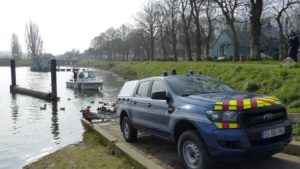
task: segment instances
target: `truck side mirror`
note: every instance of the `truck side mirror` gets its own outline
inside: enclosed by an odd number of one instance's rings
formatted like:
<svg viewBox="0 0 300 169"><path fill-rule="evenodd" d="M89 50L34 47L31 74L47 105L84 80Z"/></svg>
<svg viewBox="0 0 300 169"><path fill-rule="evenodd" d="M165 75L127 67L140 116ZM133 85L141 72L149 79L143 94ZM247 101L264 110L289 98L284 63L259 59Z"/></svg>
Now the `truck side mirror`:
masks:
<svg viewBox="0 0 300 169"><path fill-rule="evenodd" d="M156 100L167 100L167 93L164 91L159 91L152 93L151 98L151 99Z"/></svg>

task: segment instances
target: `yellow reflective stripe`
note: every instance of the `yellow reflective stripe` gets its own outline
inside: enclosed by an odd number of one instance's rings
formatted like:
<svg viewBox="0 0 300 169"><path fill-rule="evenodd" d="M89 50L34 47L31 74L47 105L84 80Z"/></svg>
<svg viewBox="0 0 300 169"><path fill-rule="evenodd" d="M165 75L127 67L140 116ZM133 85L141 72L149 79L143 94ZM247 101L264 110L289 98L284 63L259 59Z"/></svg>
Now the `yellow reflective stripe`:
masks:
<svg viewBox="0 0 300 169"><path fill-rule="evenodd" d="M222 106L217 106L217 104L214 108L214 110L222 110Z"/></svg>
<svg viewBox="0 0 300 169"><path fill-rule="evenodd" d="M281 104L281 102L279 101L277 101L273 103L277 104Z"/></svg>
<svg viewBox="0 0 300 169"><path fill-rule="evenodd" d="M273 103L273 102L277 101L272 99L266 98L262 98L262 100L268 101Z"/></svg>
<svg viewBox="0 0 300 169"><path fill-rule="evenodd" d="M215 124L218 128L222 128L222 123L218 122L215 122Z"/></svg>
<svg viewBox="0 0 300 169"><path fill-rule="evenodd" d="M238 128L238 125L234 123L230 123L232 124L229 124L229 128Z"/></svg>
<svg viewBox="0 0 300 169"><path fill-rule="evenodd" d="M244 103L243 108L246 109L250 109L251 107L251 103L250 99L247 99L243 100L243 105Z"/></svg>
<svg viewBox="0 0 300 169"><path fill-rule="evenodd" d="M216 105L223 105L223 102L215 102Z"/></svg>
<svg viewBox="0 0 300 169"><path fill-rule="evenodd" d="M280 99L275 96L271 96L270 98L278 101Z"/></svg>
<svg viewBox="0 0 300 169"><path fill-rule="evenodd" d="M237 100L230 100L229 103L230 106L237 105Z"/></svg>
<svg viewBox="0 0 300 169"><path fill-rule="evenodd" d="M277 97L273 96L268 96L266 97L254 98L254 99L256 103L253 105L257 105L254 107L262 107L271 106L275 104L280 105L278 104L282 104ZM229 105L228 110L237 110L238 105L237 104L237 100L229 100L228 102L228 106L226 103L226 107L224 104L224 102L219 102L221 101L215 102L214 109L219 111L223 110L223 106L224 106L227 108ZM239 105L239 106L243 106L243 109L246 109L255 108L251 106L251 99L244 99L243 101L243 105Z"/></svg>
<svg viewBox="0 0 300 169"><path fill-rule="evenodd" d="M271 106L272 104L267 102L267 101L264 100L266 99L257 99L258 107L260 107Z"/></svg>
<svg viewBox="0 0 300 169"><path fill-rule="evenodd" d="M237 106L235 105L231 106L229 106L229 110L237 110Z"/></svg>
<svg viewBox="0 0 300 169"><path fill-rule="evenodd" d="M265 106L265 102L262 101L257 99L257 107L264 107Z"/></svg>

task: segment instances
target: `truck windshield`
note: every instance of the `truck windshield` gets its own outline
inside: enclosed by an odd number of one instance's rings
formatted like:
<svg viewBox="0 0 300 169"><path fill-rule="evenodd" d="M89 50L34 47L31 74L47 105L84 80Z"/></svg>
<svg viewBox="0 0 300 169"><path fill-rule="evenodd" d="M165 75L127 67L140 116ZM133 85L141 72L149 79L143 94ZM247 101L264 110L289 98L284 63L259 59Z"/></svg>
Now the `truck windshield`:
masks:
<svg viewBox="0 0 300 169"><path fill-rule="evenodd" d="M191 76L189 77L175 77L167 78L167 81L173 90L177 95L186 96L198 94L213 93L227 92L231 92L234 90L229 87L218 81L212 78L207 77L203 77Z"/></svg>

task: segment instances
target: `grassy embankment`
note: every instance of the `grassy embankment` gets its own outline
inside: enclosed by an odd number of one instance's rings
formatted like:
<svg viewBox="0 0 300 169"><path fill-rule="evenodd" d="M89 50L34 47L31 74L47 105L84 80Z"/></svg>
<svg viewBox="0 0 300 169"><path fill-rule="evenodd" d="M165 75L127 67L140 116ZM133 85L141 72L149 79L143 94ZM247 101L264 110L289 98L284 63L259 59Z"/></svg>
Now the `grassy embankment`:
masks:
<svg viewBox="0 0 300 169"><path fill-rule="evenodd" d="M16 66L31 66L32 64L32 60L30 59L18 59L20 60L16 60Z"/></svg>
<svg viewBox="0 0 300 169"><path fill-rule="evenodd" d="M300 141L300 123L296 123L294 124L293 125L293 131L294 139L298 141Z"/></svg>
<svg viewBox="0 0 300 169"><path fill-rule="evenodd" d="M245 64L241 64L229 62L223 62L219 63L215 62L114 62L109 65L107 62L87 61L81 61L80 64L82 65L96 67L114 72L127 79L133 79L154 76L159 76L163 70L170 72L175 67L179 75L180 74L186 74L191 67L195 73L211 76L223 82L239 91L250 92L273 95L277 96L283 103L287 105L288 111L291 113L300 113L300 68L287 68L274 65L269 65L277 62L268 62L264 67L264 62L255 62L255 64L249 62Z"/></svg>
<svg viewBox="0 0 300 169"><path fill-rule="evenodd" d="M24 169L54 169L77 168L82 168L97 169L101 168L114 169L130 169L134 168L127 162L123 159L113 156L110 149L101 145L101 140L98 135L89 131L84 133L84 140L77 144L68 146L64 148L46 156L35 162L24 167Z"/></svg>

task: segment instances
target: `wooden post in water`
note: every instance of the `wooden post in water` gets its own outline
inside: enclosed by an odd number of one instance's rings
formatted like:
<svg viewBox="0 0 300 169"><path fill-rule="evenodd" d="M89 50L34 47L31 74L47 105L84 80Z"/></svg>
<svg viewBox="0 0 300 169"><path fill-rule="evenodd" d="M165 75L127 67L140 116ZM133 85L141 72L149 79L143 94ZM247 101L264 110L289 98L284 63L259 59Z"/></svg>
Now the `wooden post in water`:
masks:
<svg viewBox="0 0 300 169"><path fill-rule="evenodd" d="M56 69L56 61L57 60L53 59L51 61L51 84L52 94L52 98L53 100L57 100L58 99L57 96L57 84Z"/></svg>
<svg viewBox="0 0 300 169"><path fill-rule="evenodd" d="M15 64L15 60L11 59L13 60L10 60L11 72L11 82L10 91L12 94L13 90L13 89L16 85L16 75Z"/></svg>

